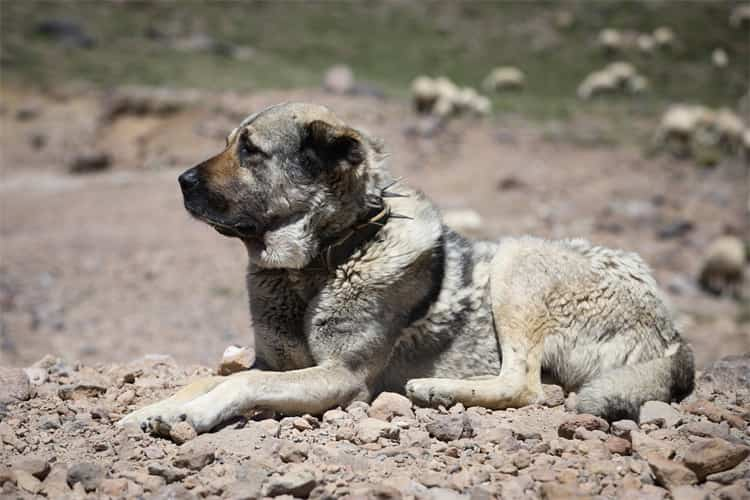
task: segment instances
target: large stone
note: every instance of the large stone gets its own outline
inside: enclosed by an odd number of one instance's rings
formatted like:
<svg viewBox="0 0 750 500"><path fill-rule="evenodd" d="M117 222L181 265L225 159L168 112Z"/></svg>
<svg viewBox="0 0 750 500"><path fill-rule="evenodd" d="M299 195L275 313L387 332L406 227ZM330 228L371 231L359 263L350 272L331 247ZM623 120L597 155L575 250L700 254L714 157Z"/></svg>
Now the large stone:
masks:
<svg viewBox="0 0 750 500"><path fill-rule="evenodd" d="M675 448L672 443L654 438L643 432L631 432L631 440L633 449L641 458L645 458L655 453L665 458L670 458L674 456L675 452Z"/></svg>
<svg viewBox="0 0 750 500"><path fill-rule="evenodd" d="M652 454L646 458L658 484L671 490L672 488L683 485L692 485L697 483L697 478L694 472L686 467L677 462L664 458L658 454Z"/></svg>
<svg viewBox="0 0 750 500"><path fill-rule="evenodd" d="M17 486L21 489L29 493L33 494L37 494L41 489L41 481L28 472L23 470L18 470L14 473Z"/></svg>
<svg viewBox="0 0 750 500"><path fill-rule="evenodd" d="M370 417L379 419L389 421L396 416L401 416L411 418L415 417L412 408L412 404L410 400L402 395L390 392L383 392L373 401L368 412Z"/></svg>
<svg viewBox="0 0 750 500"><path fill-rule="evenodd" d="M29 378L25 372L19 368L10 368L0 367L0 403L5 404L15 403L19 401L25 401L31 398L32 392Z"/></svg>
<svg viewBox="0 0 750 500"><path fill-rule="evenodd" d="M474 433L473 428L470 421L467 417L465 413L459 414L436 415L432 421L425 426L430 435L442 441L453 441L465 437L471 437Z"/></svg>
<svg viewBox="0 0 750 500"><path fill-rule="evenodd" d="M68 469L67 476L67 481L70 486L74 487L76 483L80 483L86 492L95 491L104 476L104 471L102 467L93 463L77 463Z"/></svg>
<svg viewBox="0 0 750 500"><path fill-rule="evenodd" d="M661 401L648 401L642 405L639 415L639 423L642 425L648 423L657 423L665 427L673 427L679 423L682 418L682 415L668 404Z"/></svg>
<svg viewBox="0 0 750 500"><path fill-rule="evenodd" d="M49 499L64 498L70 494L70 488L67 479L67 469L63 466L59 465L55 465L47 475L42 484L41 492L45 494Z"/></svg>
<svg viewBox="0 0 750 500"><path fill-rule="evenodd" d="M358 423L356 430L356 434L358 441L364 444L375 442L381 437L391 439L398 439L400 429L396 426L379 419L367 417Z"/></svg>
<svg viewBox="0 0 750 500"><path fill-rule="evenodd" d="M715 438L701 441L691 444L685 452L683 460L686 466L695 472L699 479L703 480L707 475L728 470L736 466L750 454L750 448L739 445L735 445L724 440Z"/></svg>
<svg viewBox="0 0 750 500"><path fill-rule="evenodd" d="M579 414L570 418L561 424L558 428L558 436L568 439L573 439L576 431L580 426L587 430L592 431L597 430L605 432L609 430L609 425L606 420L596 416L588 414Z"/></svg>

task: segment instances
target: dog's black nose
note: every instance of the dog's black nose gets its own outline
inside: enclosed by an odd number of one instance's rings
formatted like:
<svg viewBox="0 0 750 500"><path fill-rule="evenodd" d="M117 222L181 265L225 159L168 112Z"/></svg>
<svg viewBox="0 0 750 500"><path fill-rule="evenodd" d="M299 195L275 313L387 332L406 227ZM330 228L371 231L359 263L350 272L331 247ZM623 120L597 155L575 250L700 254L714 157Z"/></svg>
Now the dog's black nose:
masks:
<svg viewBox="0 0 750 500"><path fill-rule="evenodd" d="M178 179L181 187L183 191L187 191L193 188L198 184L199 180L197 172L195 168L186 171L180 175Z"/></svg>

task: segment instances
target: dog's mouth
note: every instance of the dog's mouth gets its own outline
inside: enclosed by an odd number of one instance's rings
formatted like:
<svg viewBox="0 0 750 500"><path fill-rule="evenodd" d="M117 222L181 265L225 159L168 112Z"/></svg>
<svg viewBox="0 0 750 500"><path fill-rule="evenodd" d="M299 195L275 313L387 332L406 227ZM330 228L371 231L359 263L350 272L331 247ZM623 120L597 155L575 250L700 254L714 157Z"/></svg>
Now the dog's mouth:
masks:
<svg viewBox="0 0 750 500"><path fill-rule="evenodd" d="M186 205L187 210L192 216L201 221L206 223L223 236L239 238L245 240L253 240L258 241L262 240L264 232L258 223L248 221L230 222L221 221L204 212L198 211Z"/></svg>

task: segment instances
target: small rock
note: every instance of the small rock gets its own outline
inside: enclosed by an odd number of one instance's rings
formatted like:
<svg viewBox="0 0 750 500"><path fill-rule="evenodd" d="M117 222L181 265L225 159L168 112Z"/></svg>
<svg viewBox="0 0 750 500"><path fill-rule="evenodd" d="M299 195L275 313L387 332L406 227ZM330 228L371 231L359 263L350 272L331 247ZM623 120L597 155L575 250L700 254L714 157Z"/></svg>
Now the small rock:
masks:
<svg viewBox="0 0 750 500"><path fill-rule="evenodd" d="M169 436L172 441L177 444L180 445L197 437L197 433L190 423L186 421L181 421L171 425L169 432Z"/></svg>
<svg viewBox="0 0 750 500"><path fill-rule="evenodd" d="M100 494L107 496L118 498L125 497L127 494L129 485L127 479L118 478L116 479L106 479L102 480L99 489Z"/></svg>
<svg viewBox="0 0 750 500"><path fill-rule="evenodd" d="M75 400L87 398L94 398L98 397L106 392L106 387L96 382L80 382L78 383L65 385L58 389L58 396L63 400Z"/></svg>
<svg viewBox="0 0 750 500"><path fill-rule="evenodd" d="M40 480L35 477L28 472L23 470L18 470L14 472L16 483L19 488L32 494L37 494L41 489L42 484Z"/></svg>
<svg viewBox="0 0 750 500"><path fill-rule="evenodd" d="M74 487L76 483L80 483L86 492L95 491L104 476L104 471L101 466L93 463L77 463L68 469L67 476L67 483L72 487Z"/></svg>
<svg viewBox="0 0 750 500"><path fill-rule="evenodd" d="M45 479L50 470L50 464L45 460L38 457L29 456L27 457L19 457L11 462L12 468L17 471L21 470L27 472L41 481Z"/></svg>
<svg viewBox="0 0 750 500"><path fill-rule="evenodd" d="M382 420L389 421L395 416L399 416L411 418L416 418L412 409L412 404L409 399L402 395L390 392L383 392L373 401L368 413L370 417Z"/></svg>
<svg viewBox="0 0 750 500"><path fill-rule="evenodd" d="M249 370L255 362L256 355L254 350L248 347L242 347L233 345L226 348L222 356L222 359L218 368L218 375L229 375L237 372Z"/></svg>
<svg viewBox="0 0 750 500"><path fill-rule="evenodd" d="M164 458L165 454L161 448L152 445L145 448L144 451L145 456L149 459L159 459Z"/></svg>
<svg viewBox="0 0 750 500"><path fill-rule="evenodd" d="M205 446L195 445L197 446L191 446L192 442L182 446L174 460L173 464L177 467L185 468L198 471L214 461L215 457L214 451Z"/></svg>
<svg viewBox="0 0 750 500"><path fill-rule="evenodd" d="M633 449L640 457L644 458L656 452L665 458L671 458L675 453L675 449L673 444L669 442L653 438L645 433L640 431L631 433L631 441Z"/></svg>
<svg viewBox="0 0 750 500"><path fill-rule="evenodd" d="M356 432L357 439L362 443L371 443L376 442L379 438L398 439L400 429L396 426L375 418L368 418L370 417L364 419L357 425Z"/></svg>
<svg viewBox="0 0 750 500"><path fill-rule="evenodd" d="M586 492L575 484L567 483L560 483L549 482L541 484L541 498L545 500L561 500L574 499L587 500L593 498L592 495Z"/></svg>
<svg viewBox="0 0 750 500"><path fill-rule="evenodd" d="M342 410L337 408L338 409L327 410L322 416L322 421L325 423L340 424L341 422L350 420L349 414Z"/></svg>
<svg viewBox="0 0 750 500"><path fill-rule="evenodd" d="M725 421L720 424L702 421L690 422L680 427L678 432L685 434L703 437L727 439L730 437L730 432L728 424Z"/></svg>
<svg viewBox="0 0 750 500"><path fill-rule="evenodd" d="M598 430L605 432L609 429L609 424L602 418L587 414L578 414L564 422L558 427L558 436L568 439L573 439L576 431L580 426L589 431Z"/></svg>
<svg viewBox="0 0 750 500"><path fill-rule="evenodd" d="M133 401L135 397L135 393L132 389L128 389L119 395L116 399L117 403L118 403L124 406L130 405Z"/></svg>
<svg viewBox="0 0 750 500"><path fill-rule="evenodd" d="M31 398L32 392L29 378L23 369L15 368L10 368L0 367L0 403L6 404L15 403L19 401L25 401Z"/></svg>
<svg viewBox="0 0 750 500"><path fill-rule="evenodd" d="M735 445L721 439L714 438L696 442L689 446L684 455L683 459L686 466L694 472L701 481L710 474L729 470L736 466L750 454L750 448L745 446Z"/></svg>
<svg viewBox="0 0 750 500"><path fill-rule="evenodd" d="M642 425L648 423L657 423L662 426L667 427L674 427L681 421L682 415L668 404L661 401L648 401L642 405L639 415L639 423Z"/></svg>
<svg viewBox="0 0 750 500"><path fill-rule="evenodd" d="M343 65L334 65L326 71L324 78L324 89L335 94L348 94L353 93L355 85L355 81L353 72L349 66Z"/></svg>
<svg viewBox="0 0 750 500"><path fill-rule="evenodd" d="M153 500L195 500L199 497L195 495L184 486L180 484L169 484L160 489L157 493L149 497Z"/></svg>
<svg viewBox="0 0 750 500"><path fill-rule="evenodd" d="M292 419L292 427L298 430L303 432L312 430L313 426L307 419L300 417L296 417Z"/></svg>
<svg viewBox="0 0 750 500"><path fill-rule="evenodd" d="M746 428L746 424L743 420L711 402L704 400L696 400L685 405L684 408L686 412L707 417L710 421L715 422L727 421L727 423L733 427L740 429Z"/></svg>
<svg viewBox="0 0 750 500"><path fill-rule="evenodd" d="M470 421L465 414L451 414L447 415L436 415L431 423L427 424L426 429L430 435L442 441L453 441L465 437L472 437L474 433L473 428Z"/></svg>
<svg viewBox="0 0 750 500"><path fill-rule="evenodd" d="M263 482L243 480L239 480L231 484L225 488L223 497L227 500L255 500L263 497L261 483Z"/></svg>
<svg viewBox="0 0 750 500"><path fill-rule="evenodd" d="M631 432L635 431L639 431L639 427L637 423L631 420L620 420L612 423L611 429L613 434L616 436L630 441L631 437Z"/></svg>
<svg viewBox="0 0 750 500"><path fill-rule="evenodd" d="M48 372L46 369L33 367L24 368L24 372L25 372L29 380L31 385L38 386L44 384L48 379Z"/></svg>
<svg viewBox="0 0 750 500"><path fill-rule="evenodd" d="M308 459L308 447L305 445L288 441L282 441L278 454L283 463L301 463Z"/></svg>
<svg viewBox="0 0 750 500"><path fill-rule="evenodd" d="M631 443L627 440L623 438L612 436L606 440L607 447L611 453L625 456L631 454Z"/></svg>
<svg viewBox="0 0 750 500"><path fill-rule="evenodd" d="M291 495L295 497L307 498L317 483L314 475L311 471L304 469L296 469L279 476L271 476L266 487L265 495L272 497L283 495Z"/></svg>
<svg viewBox="0 0 750 500"><path fill-rule="evenodd" d="M686 485L692 485L697 483L697 478L694 472L681 464L665 458L657 454L652 454L646 458L658 484L665 487L671 489L677 486Z"/></svg>
<svg viewBox="0 0 750 500"><path fill-rule="evenodd" d="M677 486L671 489L670 492L674 500L705 500L707 496L707 493L697 487L688 485L684 485L680 486Z"/></svg>
<svg viewBox="0 0 750 500"><path fill-rule="evenodd" d="M51 470L42 484L41 492L45 494L49 499L64 498L68 496L70 492L70 489L67 480L67 470L64 466L55 465Z"/></svg>
<svg viewBox="0 0 750 500"><path fill-rule="evenodd" d="M40 420L39 428L43 430L52 430L57 429L61 427L61 423L60 418L56 413L51 415L45 416Z"/></svg>
<svg viewBox="0 0 750 500"><path fill-rule="evenodd" d="M83 153L75 156L69 163L68 168L71 173L79 174L95 172L106 170L111 166L112 160L111 156L109 154L102 152L94 152L90 153Z"/></svg>
<svg viewBox="0 0 750 500"><path fill-rule="evenodd" d="M554 407L562 405L565 403L565 395L563 390L560 386L554 385L547 385L543 385L544 394L545 398L544 405L551 407Z"/></svg>

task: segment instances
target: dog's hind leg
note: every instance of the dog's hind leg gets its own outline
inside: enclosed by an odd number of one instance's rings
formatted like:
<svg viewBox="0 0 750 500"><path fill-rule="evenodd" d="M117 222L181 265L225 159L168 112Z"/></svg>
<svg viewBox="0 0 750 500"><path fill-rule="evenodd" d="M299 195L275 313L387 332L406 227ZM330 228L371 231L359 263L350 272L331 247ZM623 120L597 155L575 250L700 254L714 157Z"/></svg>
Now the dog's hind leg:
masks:
<svg viewBox="0 0 750 500"><path fill-rule="evenodd" d="M462 380L431 378L410 380L406 386L406 393L415 403L429 406L442 405L447 406L460 402L466 406L482 406L495 409L518 407L542 401L544 397L541 380L541 366L545 338L554 332L554 324L544 302L544 294L552 285L551 278L544 271L543 253L527 247L524 241L511 240L503 244L493 260L490 281L490 289L494 320L502 355L501 371L498 376L480 380Z"/></svg>

